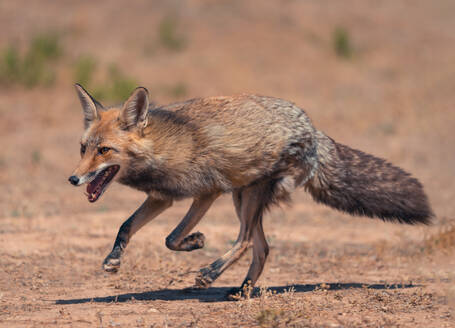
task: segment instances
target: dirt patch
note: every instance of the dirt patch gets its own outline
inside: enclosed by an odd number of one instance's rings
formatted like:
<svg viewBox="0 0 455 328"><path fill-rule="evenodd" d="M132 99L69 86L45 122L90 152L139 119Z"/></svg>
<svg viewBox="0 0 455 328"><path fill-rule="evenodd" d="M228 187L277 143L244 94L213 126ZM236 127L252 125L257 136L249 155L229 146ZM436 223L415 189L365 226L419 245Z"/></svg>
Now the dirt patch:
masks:
<svg viewBox="0 0 455 328"><path fill-rule="evenodd" d="M33 218L33 227L24 226L25 220L3 218L3 224L13 228L1 234L1 241L6 252L2 255L1 292L2 321L5 325L26 326L34 325L166 326L272 326L278 325L315 326L426 326L426 318L430 318L436 326L450 326L453 320L453 256L438 252L430 255L419 249L425 245L421 229L352 219L341 219L338 234L345 234L355 230L354 225L369 236L369 241L352 239L348 241L325 235L329 220L315 228L311 220L303 220L297 226L305 236L305 241L286 237L286 230L280 230L282 219L269 218L266 228L272 246L271 255L253 298L236 302L228 302L225 297L230 288L239 284L246 273L250 260L248 256L240 261L207 290L192 290L196 271L229 248L238 226L232 214L230 222L217 218L217 213L223 211L226 199L212 209L199 228L208 236L207 248L189 253L174 253L164 247L164 238L180 215L183 208L171 210L138 233L128 247L120 272L112 275L101 271L101 261L109 251L118 226L124 213L100 214L76 218ZM15 247L20 239L21 248Z"/></svg>

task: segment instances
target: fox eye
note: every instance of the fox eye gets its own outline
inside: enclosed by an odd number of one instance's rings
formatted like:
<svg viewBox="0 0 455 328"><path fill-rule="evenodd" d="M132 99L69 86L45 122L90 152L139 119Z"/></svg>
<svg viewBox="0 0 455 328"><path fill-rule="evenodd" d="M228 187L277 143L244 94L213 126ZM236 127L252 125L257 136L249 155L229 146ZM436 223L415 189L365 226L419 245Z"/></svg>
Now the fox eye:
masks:
<svg viewBox="0 0 455 328"><path fill-rule="evenodd" d="M106 154L110 149L109 147L101 147L98 149L98 153L102 155Z"/></svg>
<svg viewBox="0 0 455 328"><path fill-rule="evenodd" d="M86 151L86 146L83 144L81 144L80 152L82 156L83 155L84 155Z"/></svg>

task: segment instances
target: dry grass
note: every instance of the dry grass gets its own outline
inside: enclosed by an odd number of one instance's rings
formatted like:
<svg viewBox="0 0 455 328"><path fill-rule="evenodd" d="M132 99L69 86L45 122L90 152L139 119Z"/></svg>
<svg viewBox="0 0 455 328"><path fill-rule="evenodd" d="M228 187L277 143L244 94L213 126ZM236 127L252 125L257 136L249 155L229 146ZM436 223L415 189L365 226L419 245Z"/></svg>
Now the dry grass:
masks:
<svg viewBox="0 0 455 328"><path fill-rule="evenodd" d="M450 224L452 225L444 226L440 227L438 232L434 233L425 240L424 245L424 250L428 252L433 253L439 251L449 253L453 253L455 250L455 224Z"/></svg>

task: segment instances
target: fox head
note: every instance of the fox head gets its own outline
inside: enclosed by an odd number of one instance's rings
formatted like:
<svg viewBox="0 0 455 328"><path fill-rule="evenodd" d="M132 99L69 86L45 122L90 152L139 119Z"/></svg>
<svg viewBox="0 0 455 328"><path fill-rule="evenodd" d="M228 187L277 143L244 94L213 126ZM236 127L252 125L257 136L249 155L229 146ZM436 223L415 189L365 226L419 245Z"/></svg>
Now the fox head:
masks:
<svg viewBox="0 0 455 328"><path fill-rule="evenodd" d="M110 183L122 176L124 169L128 164L128 154L141 138L143 129L147 124L147 114L149 105L148 92L144 87L136 88L122 107L106 109L97 101L80 85L76 84L76 90L83 109L85 130L82 136L80 149L81 159L78 165L69 179L70 183L76 186L87 184L87 197L90 202L95 202L104 192Z"/></svg>

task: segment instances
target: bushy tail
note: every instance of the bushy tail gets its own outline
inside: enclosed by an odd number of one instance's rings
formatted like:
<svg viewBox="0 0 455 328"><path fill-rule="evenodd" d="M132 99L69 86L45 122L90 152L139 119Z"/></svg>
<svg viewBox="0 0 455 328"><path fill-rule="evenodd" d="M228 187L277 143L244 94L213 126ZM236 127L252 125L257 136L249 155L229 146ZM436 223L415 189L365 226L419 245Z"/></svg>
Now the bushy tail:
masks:
<svg viewBox="0 0 455 328"><path fill-rule="evenodd" d="M427 198L419 181L403 170L381 159L338 143L319 132L318 143L318 167L313 177L306 183L306 188L315 200L345 212L356 215L364 215L370 217L377 217L385 221L396 221L401 223L414 224L420 223L429 224L433 214Z"/></svg>

